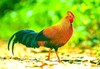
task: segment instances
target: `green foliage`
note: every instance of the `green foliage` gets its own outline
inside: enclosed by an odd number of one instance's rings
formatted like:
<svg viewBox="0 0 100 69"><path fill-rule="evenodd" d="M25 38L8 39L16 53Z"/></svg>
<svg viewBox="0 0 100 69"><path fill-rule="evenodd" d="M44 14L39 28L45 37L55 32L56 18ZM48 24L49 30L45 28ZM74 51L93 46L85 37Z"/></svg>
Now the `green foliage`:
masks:
<svg viewBox="0 0 100 69"><path fill-rule="evenodd" d="M38 32L43 29L54 24L59 21L62 17L66 16L66 12L68 11L72 11L75 15L75 20L73 24L74 28L74 32L72 37L69 43L75 46L81 46L79 45L88 46L95 46L99 44L100 30L99 25L100 27L100 11L99 13L100 7L100 1L98 0L1 0L0 3L0 30L1 30L0 34L0 38L4 39L8 39L12 34L19 30L24 29L30 29L34 30Z"/></svg>

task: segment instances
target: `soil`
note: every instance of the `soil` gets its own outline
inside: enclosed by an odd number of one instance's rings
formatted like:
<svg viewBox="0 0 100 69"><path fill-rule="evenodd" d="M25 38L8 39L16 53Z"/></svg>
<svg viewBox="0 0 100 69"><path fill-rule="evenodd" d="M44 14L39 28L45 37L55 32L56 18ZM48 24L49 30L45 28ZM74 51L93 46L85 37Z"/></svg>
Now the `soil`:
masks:
<svg viewBox="0 0 100 69"><path fill-rule="evenodd" d="M59 57L61 58L61 62L59 62L58 63L57 58L55 54L55 52L56 51L52 50L51 57L50 61L46 60L47 59L48 51L50 49L42 47L41 47L37 49L29 48L28 48L21 44L16 44L14 50L14 55L12 55L11 51L12 50L8 51L7 46L7 42L1 41L0 42L0 69L100 69L100 60L96 58L96 51L95 51L91 48L83 48L68 46L66 46L59 48L58 54L59 52Z"/></svg>

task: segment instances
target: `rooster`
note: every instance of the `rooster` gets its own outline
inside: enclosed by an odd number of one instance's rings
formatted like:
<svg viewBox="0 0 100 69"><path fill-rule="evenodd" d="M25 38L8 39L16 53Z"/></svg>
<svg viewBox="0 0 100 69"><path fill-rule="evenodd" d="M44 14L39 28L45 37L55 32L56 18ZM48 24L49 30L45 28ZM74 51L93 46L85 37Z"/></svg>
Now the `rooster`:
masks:
<svg viewBox="0 0 100 69"><path fill-rule="evenodd" d="M17 42L22 44L25 45L27 46L25 47L38 48L41 46L43 46L51 49L49 49L48 60L50 60L50 54L52 49L54 49L57 57L58 58L58 62L59 62L61 61L58 55L58 51L57 53L59 47L64 46L64 44L66 44L71 37L73 32L73 28L72 24L74 20L75 17L73 13L69 11L68 10L67 14L68 15L63 18L56 24L52 26L46 28L39 32L40 33L30 30L21 30L17 32L12 35L8 42L8 50L10 50L10 44L12 40L12 53L14 56L14 46Z"/></svg>

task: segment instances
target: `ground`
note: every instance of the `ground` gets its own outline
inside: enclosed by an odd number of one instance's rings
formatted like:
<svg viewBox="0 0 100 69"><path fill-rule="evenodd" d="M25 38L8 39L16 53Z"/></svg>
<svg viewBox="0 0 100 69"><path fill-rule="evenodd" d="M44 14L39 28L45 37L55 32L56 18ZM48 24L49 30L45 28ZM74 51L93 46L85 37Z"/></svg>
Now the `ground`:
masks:
<svg viewBox="0 0 100 69"><path fill-rule="evenodd" d="M61 62L57 62L57 60L54 50L53 50L51 55L51 59L50 61L46 60L47 58L48 52L48 48L46 48L42 47L37 49L29 48L25 47L25 46L20 44L16 44L15 47L14 51L15 55L12 55L11 51L8 51L7 48L7 41L0 41L0 69L100 69L100 60L97 59L95 55L96 55L96 51L95 51L91 48L83 48L68 46L61 47L58 52L61 59Z"/></svg>

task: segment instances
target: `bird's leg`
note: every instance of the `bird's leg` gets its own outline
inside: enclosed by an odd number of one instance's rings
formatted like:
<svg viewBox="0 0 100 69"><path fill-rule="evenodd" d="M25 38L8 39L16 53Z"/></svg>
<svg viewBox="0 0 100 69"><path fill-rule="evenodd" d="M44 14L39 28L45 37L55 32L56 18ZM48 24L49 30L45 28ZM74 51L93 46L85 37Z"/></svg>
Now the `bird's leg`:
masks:
<svg viewBox="0 0 100 69"><path fill-rule="evenodd" d="M56 52L56 55L58 59L58 62L60 62L60 59L58 55L58 52Z"/></svg>
<svg viewBox="0 0 100 69"><path fill-rule="evenodd" d="M47 60L50 60L50 57L51 49L49 49L48 58Z"/></svg>

